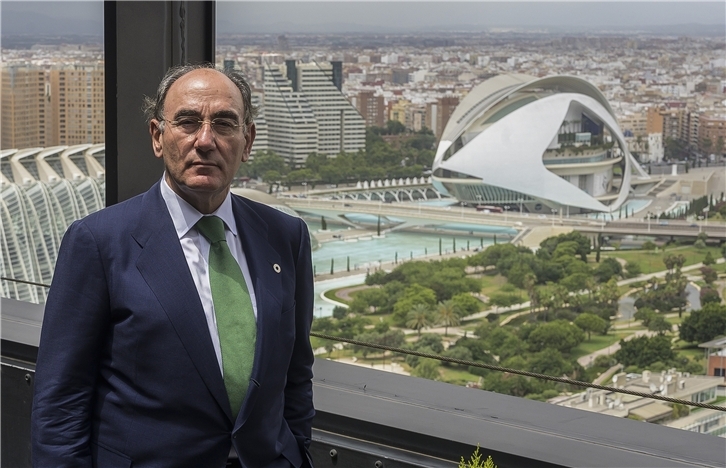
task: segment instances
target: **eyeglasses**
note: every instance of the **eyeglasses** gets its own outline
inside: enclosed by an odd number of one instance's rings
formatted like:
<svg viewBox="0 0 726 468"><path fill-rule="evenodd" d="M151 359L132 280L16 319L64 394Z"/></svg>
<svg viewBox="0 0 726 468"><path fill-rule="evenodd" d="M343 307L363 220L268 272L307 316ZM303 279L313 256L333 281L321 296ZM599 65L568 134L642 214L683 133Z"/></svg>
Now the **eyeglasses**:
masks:
<svg viewBox="0 0 726 468"><path fill-rule="evenodd" d="M217 118L210 120L205 120L193 117L183 117L176 120L168 120L164 119L164 121L168 122L171 126L189 136L196 135L204 124L210 124L211 129L216 135L226 137L234 135L240 126L238 122L232 119L226 118Z"/></svg>

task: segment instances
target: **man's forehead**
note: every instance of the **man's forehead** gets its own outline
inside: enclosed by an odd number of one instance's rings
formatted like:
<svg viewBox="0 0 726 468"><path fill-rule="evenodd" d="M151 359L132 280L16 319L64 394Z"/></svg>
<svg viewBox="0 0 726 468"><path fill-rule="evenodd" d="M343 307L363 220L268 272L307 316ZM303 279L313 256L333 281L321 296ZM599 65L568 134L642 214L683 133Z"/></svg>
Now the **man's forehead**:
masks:
<svg viewBox="0 0 726 468"><path fill-rule="evenodd" d="M173 100L185 101L185 98L197 93L205 94L209 92L209 97L212 98L215 92L229 92L230 98L242 107L243 101L241 92L232 80L224 74L214 69L198 69L190 72L177 79L170 87L167 96Z"/></svg>

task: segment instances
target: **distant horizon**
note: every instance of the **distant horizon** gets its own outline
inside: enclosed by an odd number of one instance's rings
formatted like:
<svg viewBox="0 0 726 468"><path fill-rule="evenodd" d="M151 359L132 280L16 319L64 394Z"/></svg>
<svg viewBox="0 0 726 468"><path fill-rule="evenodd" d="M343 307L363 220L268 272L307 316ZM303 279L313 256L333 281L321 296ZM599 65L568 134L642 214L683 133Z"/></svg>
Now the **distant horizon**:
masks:
<svg viewBox="0 0 726 468"><path fill-rule="evenodd" d="M556 34L591 33L624 33L726 36L726 1L679 2L663 1L629 2L622 1L518 2L420 2L404 1L392 2L360 1L319 2L296 1L263 1L243 2L217 1L217 31L219 35L242 34L436 34L456 32L487 32L493 30L510 30ZM0 16L2 20L2 36L103 35L103 3L99 1L51 2L24 2L3 0L0 4Z"/></svg>

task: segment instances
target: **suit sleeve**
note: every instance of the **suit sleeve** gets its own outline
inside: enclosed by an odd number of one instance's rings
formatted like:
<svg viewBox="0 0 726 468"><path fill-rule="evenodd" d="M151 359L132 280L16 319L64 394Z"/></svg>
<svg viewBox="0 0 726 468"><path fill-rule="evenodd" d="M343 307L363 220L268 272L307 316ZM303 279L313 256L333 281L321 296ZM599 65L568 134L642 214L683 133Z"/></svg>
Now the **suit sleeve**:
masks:
<svg viewBox="0 0 726 468"><path fill-rule="evenodd" d="M63 239L45 309L37 361L31 424L32 464L37 467L83 467L92 465L90 442L92 426L92 409L102 344L108 327L109 299L106 277L101 256L95 239L84 221L78 221L70 226Z"/></svg>
<svg viewBox="0 0 726 468"><path fill-rule="evenodd" d="M296 306L295 315L295 341L287 377L287 384L285 390L285 404L284 417L296 439L305 459L306 451L310 444L312 420L315 413L313 406L312 391L312 367L314 359L309 336L313 315L313 308L314 296L310 238L307 225L300 219L300 242L298 256L296 262L296 273L295 296Z"/></svg>

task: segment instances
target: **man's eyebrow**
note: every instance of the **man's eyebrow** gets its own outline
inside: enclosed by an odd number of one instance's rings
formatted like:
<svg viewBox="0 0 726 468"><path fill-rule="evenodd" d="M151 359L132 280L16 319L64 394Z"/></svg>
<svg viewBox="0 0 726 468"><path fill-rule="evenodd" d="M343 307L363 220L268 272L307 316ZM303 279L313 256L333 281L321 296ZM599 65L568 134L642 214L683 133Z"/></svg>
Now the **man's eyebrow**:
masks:
<svg viewBox="0 0 726 468"><path fill-rule="evenodd" d="M239 115L237 112L230 110L221 110L212 114L211 119L220 118L225 118L230 119L235 121L239 121ZM174 116L174 120L184 117L201 117L201 115L198 111L191 109L179 109Z"/></svg>
<svg viewBox="0 0 726 468"><path fill-rule="evenodd" d="M174 120L177 120L182 117L199 117L200 113L196 111L191 109L179 109L174 115Z"/></svg>
<svg viewBox="0 0 726 468"><path fill-rule="evenodd" d="M215 118L224 118L231 119L237 121L239 120L239 116L236 112L229 110L220 110L222 111L215 112L212 116L213 120Z"/></svg>

